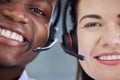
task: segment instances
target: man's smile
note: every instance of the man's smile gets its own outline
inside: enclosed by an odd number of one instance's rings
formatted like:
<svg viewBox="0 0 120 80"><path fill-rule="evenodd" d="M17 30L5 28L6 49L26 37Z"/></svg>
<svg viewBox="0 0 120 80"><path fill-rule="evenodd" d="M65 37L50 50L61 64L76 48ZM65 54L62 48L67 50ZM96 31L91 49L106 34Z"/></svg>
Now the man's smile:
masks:
<svg viewBox="0 0 120 80"><path fill-rule="evenodd" d="M23 36L17 33L6 29L0 28L0 36L2 36L9 39L15 40L21 42L25 41L24 40Z"/></svg>
<svg viewBox="0 0 120 80"><path fill-rule="evenodd" d="M18 31L17 29L13 29L12 27L12 29L7 26L6 26L2 24L0 26L0 43L1 43L11 46L21 46L27 44L25 43L29 43L28 39L24 36L22 32ZM15 25L15 27L16 27L16 26Z"/></svg>

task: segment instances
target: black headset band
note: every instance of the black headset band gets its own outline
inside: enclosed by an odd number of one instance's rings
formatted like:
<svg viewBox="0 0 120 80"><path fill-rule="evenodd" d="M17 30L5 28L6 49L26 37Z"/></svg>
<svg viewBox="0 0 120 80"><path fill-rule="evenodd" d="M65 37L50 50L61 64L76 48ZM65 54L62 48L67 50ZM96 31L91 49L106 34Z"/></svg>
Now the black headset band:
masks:
<svg viewBox="0 0 120 80"><path fill-rule="evenodd" d="M49 45L54 41L55 37L56 30L57 24L59 20L61 9L61 2L62 1L58 0L57 1L55 5L55 8L52 15L53 16L55 12L57 12L55 17L54 21L52 20L50 24L50 31L48 40L45 46L45 47ZM52 18L52 17L51 16L51 18Z"/></svg>
<svg viewBox="0 0 120 80"><path fill-rule="evenodd" d="M71 0L67 0L65 5L64 8L63 14L62 27L63 34L62 35L62 45L63 45L69 50L73 52L78 53L78 46L77 42L76 29L74 25L70 31L69 31L66 29L70 26L67 25L67 15L68 17L67 13L69 9L70 6L71 8L72 1ZM70 18L72 19L71 16ZM73 24L73 23L72 22L72 24ZM72 46L71 47L71 45L72 45Z"/></svg>
<svg viewBox="0 0 120 80"><path fill-rule="evenodd" d="M67 14L68 8L70 4L70 0L67 0L67 1L64 8L63 15L62 26L62 30L64 34L68 34L68 32L66 22Z"/></svg>

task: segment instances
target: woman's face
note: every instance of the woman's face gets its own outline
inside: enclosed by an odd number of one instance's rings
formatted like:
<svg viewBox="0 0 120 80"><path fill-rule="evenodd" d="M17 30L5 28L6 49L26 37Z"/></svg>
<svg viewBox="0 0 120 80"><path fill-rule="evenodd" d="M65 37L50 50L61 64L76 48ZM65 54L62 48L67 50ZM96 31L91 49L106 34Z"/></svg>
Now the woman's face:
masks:
<svg viewBox="0 0 120 80"><path fill-rule="evenodd" d="M37 53L34 53L32 50L37 47L40 46L44 46L48 38L49 32L49 26L48 26L52 12L54 0L0 0L0 65L5 66L25 65L29 62L33 60L37 55Z"/></svg>
<svg viewBox="0 0 120 80"><path fill-rule="evenodd" d="M77 28L78 46L79 54L81 54L85 56L85 61L80 61L80 62L82 66L85 71L89 75L96 80L120 80L120 75L119 77L120 71L120 0L81 0L78 5L78 9L77 11L78 17L77 21L78 25Z"/></svg>

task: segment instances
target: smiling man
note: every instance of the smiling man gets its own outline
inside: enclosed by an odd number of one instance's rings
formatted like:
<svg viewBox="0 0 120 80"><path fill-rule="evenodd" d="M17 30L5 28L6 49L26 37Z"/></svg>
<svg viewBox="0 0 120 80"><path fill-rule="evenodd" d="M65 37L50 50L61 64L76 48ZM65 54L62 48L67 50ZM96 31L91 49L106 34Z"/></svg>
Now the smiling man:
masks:
<svg viewBox="0 0 120 80"><path fill-rule="evenodd" d="M35 54L37 53L33 51L33 49L39 46L42 47L45 45L48 39L49 35L49 24L52 13L56 0L0 0L0 80L30 80L28 79L23 79L23 77L25 66L35 58L36 58L38 54Z"/></svg>

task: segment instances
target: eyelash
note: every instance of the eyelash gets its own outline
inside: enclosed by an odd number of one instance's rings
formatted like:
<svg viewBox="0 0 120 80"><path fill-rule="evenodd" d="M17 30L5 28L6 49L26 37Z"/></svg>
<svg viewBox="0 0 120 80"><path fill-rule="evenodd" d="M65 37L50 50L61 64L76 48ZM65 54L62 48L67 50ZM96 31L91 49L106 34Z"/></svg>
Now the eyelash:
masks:
<svg viewBox="0 0 120 80"><path fill-rule="evenodd" d="M43 11L38 8L34 7L30 8L31 11L37 14L41 15L46 16L46 15Z"/></svg>
<svg viewBox="0 0 120 80"><path fill-rule="evenodd" d="M91 28L95 27L98 27L103 26L99 23L95 22L90 22L92 23L88 23L84 26L87 28L93 27Z"/></svg>

